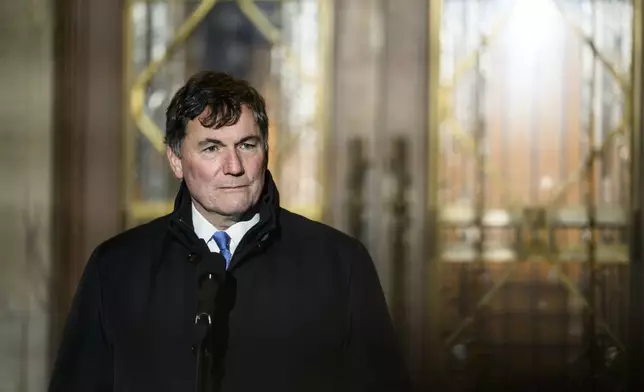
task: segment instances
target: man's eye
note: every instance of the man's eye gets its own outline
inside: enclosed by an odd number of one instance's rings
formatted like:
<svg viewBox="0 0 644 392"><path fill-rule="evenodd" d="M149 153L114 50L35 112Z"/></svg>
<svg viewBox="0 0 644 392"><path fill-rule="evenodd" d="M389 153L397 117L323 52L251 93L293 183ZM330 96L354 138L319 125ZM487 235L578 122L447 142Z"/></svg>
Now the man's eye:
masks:
<svg viewBox="0 0 644 392"><path fill-rule="evenodd" d="M239 146L243 149L253 149L256 145L252 143L243 143Z"/></svg>
<svg viewBox="0 0 644 392"><path fill-rule="evenodd" d="M213 152L217 150L218 149L217 146L213 145L208 147L207 147L202 151L207 152Z"/></svg>

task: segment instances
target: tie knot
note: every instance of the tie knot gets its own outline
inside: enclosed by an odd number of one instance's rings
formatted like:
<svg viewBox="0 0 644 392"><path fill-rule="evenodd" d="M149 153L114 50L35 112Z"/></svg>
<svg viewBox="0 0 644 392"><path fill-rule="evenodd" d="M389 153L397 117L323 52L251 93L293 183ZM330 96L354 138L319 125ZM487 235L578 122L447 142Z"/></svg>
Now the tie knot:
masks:
<svg viewBox="0 0 644 392"><path fill-rule="evenodd" d="M218 247L219 247L220 251L228 251L229 249L230 237L225 231L218 231L214 233L213 238Z"/></svg>

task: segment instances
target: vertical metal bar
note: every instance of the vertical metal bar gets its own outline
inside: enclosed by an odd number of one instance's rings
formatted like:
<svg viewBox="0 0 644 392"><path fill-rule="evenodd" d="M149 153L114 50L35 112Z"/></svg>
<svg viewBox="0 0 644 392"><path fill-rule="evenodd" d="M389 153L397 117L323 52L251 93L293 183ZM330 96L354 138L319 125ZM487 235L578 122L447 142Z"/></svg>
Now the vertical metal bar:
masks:
<svg viewBox="0 0 644 392"><path fill-rule="evenodd" d="M607 78L610 84L612 77L605 72L602 67L598 67L595 72L599 73L595 76L595 93L596 105L594 105L596 111L593 134L595 143L600 147L603 143L609 130L610 125L606 123L606 119L609 118L609 110L605 107ZM611 149L607 146L595 154L595 167L597 174L595 177L594 187L592 191L595 196L595 205L596 209L600 208L604 204L604 193L606 164ZM606 31L604 27L608 12L606 11L605 2L599 2L595 1L594 22L594 41L596 46L602 48L610 48L605 39ZM601 241L603 237L599 234L596 241ZM591 151L595 151L595 145L593 145Z"/></svg>
<svg viewBox="0 0 644 392"><path fill-rule="evenodd" d="M530 194L528 199L534 212L534 221L530 229L529 242L531 247L541 247L540 240L540 234L542 227L538 217L540 176L541 172L540 167L541 158L540 149L541 124L540 119L540 102L541 84L538 79L542 61L541 57L537 53L536 64L531 65L529 77L531 78L530 113L529 117L531 122L529 126L530 131L529 157L530 173L529 186ZM530 294L530 303L528 307L529 319L531 324L530 339L526 344L529 349L532 370L528 377L532 383L539 383L539 348L538 341L540 334L540 327L537 301L541 297L543 288L540 281L540 264L530 262L530 280L526 289Z"/></svg>
<svg viewBox="0 0 644 392"><path fill-rule="evenodd" d="M410 224L409 209L407 198L408 189L410 182L407 159L409 152L406 138L402 136L394 136L393 141L392 156L390 161L392 174L395 179L396 188L390 208L393 219L392 225L389 229L390 233L389 238L393 239L390 249L390 256L392 264L391 273L392 301L392 315L401 336L401 341L405 342L405 336L407 332L408 315L406 311L407 296L406 291L406 283L408 250L407 245L408 229Z"/></svg>
<svg viewBox="0 0 644 392"><path fill-rule="evenodd" d="M530 194L529 198L531 205L536 206L539 202L539 187L540 165L540 137L539 106L539 100L540 86L542 83L538 81L538 76L539 64L542 59L538 55L536 60L537 64L533 64L530 70L531 74L527 77L530 77L532 90L529 98L530 106L530 140L529 151L530 149L530 182L529 180ZM537 231L533 229L531 241L533 242L537 240L536 236L538 235Z"/></svg>
<svg viewBox="0 0 644 392"><path fill-rule="evenodd" d="M485 211L485 184L486 146L484 102L485 92L485 81L481 69L481 52L478 52L476 59L474 89L474 104L473 106L475 123L474 136L475 172L473 197L474 195L475 219L474 225L477 231L475 242L476 256L476 261L483 264L484 240L485 235L483 224L483 218ZM477 271L485 266L479 263L476 267Z"/></svg>
<svg viewBox="0 0 644 392"><path fill-rule="evenodd" d="M539 310L538 303L542 293L541 292L543 288L541 282L540 263L529 262L529 271L530 281L526 290L526 291L530 293L530 302L528 305L528 309L531 326L530 342L526 342L526 347L529 347L530 353L532 371L529 377L531 382L535 384L539 384L539 372L541 364L538 362L540 357L538 340L540 335Z"/></svg>
<svg viewBox="0 0 644 392"><path fill-rule="evenodd" d="M141 129L139 126L138 132L135 132L134 141L134 163L141 175L135 176L136 196L137 201L143 200L146 201L153 198L149 191L150 187L149 184L153 182L151 174L151 164L155 154L156 156L158 151L151 151L141 133ZM153 2L145 2L145 27L144 60L144 64L149 64L154 60L153 51L155 32L155 28L153 20L153 14L158 5ZM142 93L144 97L141 111L145 113L146 99L154 89L157 79L151 77L147 85L143 86ZM155 75L159 75L159 71Z"/></svg>
<svg viewBox="0 0 644 392"><path fill-rule="evenodd" d="M640 0L623 0L625 5L630 2L630 9L632 13L631 38L631 61L629 74L633 91L625 92L622 114L622 118L625 124L624 143L628 143L629 153L626 158L621 152L617 153L619 160L620 183L618 183L620 204L626 214L630 214L633 210L632 203L634 174L632 171L632 166L634 161L633 148L635 140L634 137L640 130L636 128L634 120L631 116L636 114L632 110L633 100L640 94L641 90L636 77L637 67L642 65L637 61L641 61L639 54L635 51L642 51L641 26L638 27L638 23L641 23L641 15L636 14L642 9ZM619 237L620 241L628 243L631 239L631 232L633 228L630 224L624 230L620 230ZM626 145L621 148L626 150ZM626 140L630 134L630 140ZM628 251L632 250L631 246ZM628 325L628 321L624 324Z"/></svg>
<svg viewBox="0 0 644 392"><path fill-rule="evenodd" d="M502 98L502 102L499 103L502 108L506 108L507 110L501 112L501 152L501 173L502 177L508 180L511 178L509 154L510 148L509 138L512 133L510 128L512 124L510 114L512 111L511 106L513 103L511 95L512 93L512 89L508 88L508 84L502 84L501 86L505 91L500 94ZM512 188L505 188L502 190L501 201L501 205L505 207L510 205L511 199L508 189ZM502 51L504 64L502 69L506 72L509 71L508 50L506 49Z"/></svg>
<svg viewBox="0 0 644 392"><path fill-rule="evenodd" d="M505 83L501 82L500 88L505 89L501 94L502 99L499 105L507 110L500 111L501 118L501 174L504 179L511 181L512 175L510 169L511 165L510 154L510 138L512 134L512 128L513 98L512 100L513 89L508 87L510 83ZM507 315L511 302L511 296L507 289L505 293L500 293L502 297L501 304L503 310L493 316L500 318L502 325L501 329L504 337L507 337L512 331L512 321L514 316ZM517 256L516 264L520 258L521 252L522 234L520 225L516 225L511 234L511 240ZM501 341L496 343L498 346L494 348L496 353L499 353L503 363L507 363L511 347L506 338ZM510 54L508 48L503 48L502 53L503 68L503 73L506 74L510 71ZM501 206L506 209L511 203L510 187L504 187L501 196ZM499 387L503 389L511 388L510 377L502 377ZM501 11L501 6L496 8ZM505 80L502 78L494 80ZM511 268L509 265L504 268Z"/></svg>
<svg viewBox="0 0 644 392"><path fill-rule="evenodd" d="M630 157L631 171L631 192L630 203L631 219L629 245L630 263L629 329L629 351L628 355L629 369L628 390L635 391L644 390L644 373L641 368L644 364L644 262L642 258L643 243L642 220L642 147L642 127L640 111L642 107L642 73L643 61L642 56L643 44L643 8L641 0L633 0L633 30L631 72L631 83L633 90L629 98L627 107L631 133Z"/></svg>
<svg viewBox="0 0 644 392"><path fill-rule="evenodd" d="M471 5L470 3L465 1L460 3L463 29L462 42L456 43L459 40L454 40L456 45L460 45L461 51L454 51L456 56L456 63L460 60L461 56L466 55L469 50L468 43L469 43L468 34L470 26L468 10ZM469 163L469 157L464 153L461 147L461 168L462 172L461 177L462 181L459 193L459 199L467 199L471 194L470 184ZM463 91L468 92L467 86L466 82L464 88L462 84L454 85L453 89L455 91L453 104L455 108L454 112L457 119L460 120L459 116L461 107L458 103L462 102L461 95ZM459 2L452 2L450 5L453 7ZM465 74L460 80L468 80Z"/></svg>
<svg viewBox="0 0 644 392"><path fill-rule="evenodd" d="M583 117L584 111L584 93L586 92L587 82L585 78L585 55L584 53L587 48L586 43L580 40L579 49L578 54L580 58L581 78L580 88L581 92L579 97L580 101L580 110L581 114L580 117ZM577 142L580 154L580 158L583 162L584 158L582 154L586 149L585 139L581 136L584 124L583 119L580 119L579 124L579 133L580 137ZM581 19L581 23L580 24L583 29L585 18L582 4L585 4L585 0L577 0L577 12ZM580 185L578 190L579 204L584 204L584 199L585 195L583 187L583 179L580 177Z"/></svg>
<svg viewBox="0 0 644 392"><path fill-rule="evenodd" d="M123 18L124 33L123 36L124 42L123 46L124 50L123 58L124 66L124 78L123 82L124 86L123 109L123 135L122 139L124 158L122 162L123 180L123 195L122 206L124 213L124 222L126 227L130 227L135 224L130 207L134 200L135 163L135 152L136 134L130 112L130 89L132 81L133 53L134 48L133 41L132 21L133 9L133 0L126 0L125 4Z"/></svg>
<svg viewBox="0 0 644 392"><path fill-rule="evenodd" d="M386 207L390 196L384 194L380 185L377 180L378 176L387 177L390 181L387 158L391 151L390 143L380 143L380 140L385 140L389 131L387 110L389 101L386 94L382 93L375 96L372 102L372 111L370 115L373 128L365 137L365 152L370 162L371 166L366 179L366 211L375 211ZM375 90L385 92L390 81L389 64L393 35L390 27L391 23L388 14L388 6L385 0L361 2L365 5L369 3L370 12L369 16L372 26L376 26L382 31L379 41L377 52L373 54L371 80L376 85ZM376 214L377 219L372 220L365 230L368 242L382 258L379 268L379 273L388 278L382 280L383 289L393 314L393 307L394 295L391 284L392 269L396 261L391 258L391 241L381 239L388 238L392 216L389 212L382 214ZM401 338L401 346L406 349L406 341ZM384 157L381 159L374 159L370 157Z"/></svg>
<svg viewBox="0 0 644 392"><path fill-rule="evenodd" d="M439 131L440 125L439 112L439 91L440 59L441 53L440 40L443 0L431 0L428 6L428 73L427 98L428 107L427 128L427 173L428 177L427 200L427 215L425 223L426 241L426 254L428 265L428 315L426 319L427 331L427 338L425 342L427 357L425 362L429 364L426 381L422 383L425 389L434 388L441 389L444 373L444 352L441 340L441 305L440 291L441 283L439 263L440 259L438 218L439 206L438 194L439 156Z"/></svg>
<svg viewBox="0 0 644 392"><path fill-rule="evenodd" d="M563 107L561 111L561 121L559 125L560 141L560 155L559 160L560 162L558 183L565 181L568 174L567 165L567 155L568 151L567 135L568 127L567 127L569 115L565 105L568 99L568 91L566 83L569 79L569 73L568 71L569 65L566 61L562 61L561 68L562 76L560 86L560 93L562 96L561 100ZM562 47L563 47L562 53L568 53L570 44L569 39L570 34L567 29L563 31L564 36L562 37L563 41ZM561 56L565 60L570 58L567 56Z"/></svg>
<svg viewBox="0 0 644 392"><path fill-rule="evenodd" d="M364 218L365 203L364 194L366 175L368 164L365 158L364 140L360 137L354 137L349 140L347 150L349 175L347 177L347 184L348 194L346 212L348 216L348 233L362 242L366 242L364 230Z"/></svg>
<svg viewBox="0 0 644 392"><path fill-rule="evenodd" d="M471 268L471 264L463 264L458 270L457 313L459 318L464 318L470 315L474 306L471 292L474 291L470 284ZM451 7L461 6L461 12L462 38L458 44L460 47L456 63L470 51L470 45L469 33L472 25L470 22L470 9L472 5L470 1L453 1L449 3ZM470 166L472 157L461 148L461 164L460 166L462 183L459 195L459 203L466 199L468 204L471 202L470 197L472 196ZM462 83L456 84L456 79L454 89L459 93L455 97L454 105L456 109L454 112L460 114L468 109L471 90L469 75L463 75L461 79ZM467 242L465 228L460 228L461 241ZM465 121L466 133L469 124ZM465 101L465 105L460 104ZM467 116L464 117L469 120Z"/></svg>
<svg viewBox="0 0 644 392"><path fill-rule="evenodd" d="M333 161L329 159L330 155L328 153L331 147L330 139L332 134L331 126L333 117L332 109L334 71L335 16L334 1L318 0L319 22L318 28L319 40L319 65L318 72L322 72L318 80L318 86L317 103L318 111L316 119L318 131L321 135L322 151L319 155L318 174L320 185L319 189L320 217L322 221L330 222L331 218L330 203L326 202L332 199L330 191L331 185L330 171Z"/></svg>
<svg viewBox="0 0 644 392"><path fill-rule="evenodd" d="M487 153L485 100L486 96L486 81L483 73L481 57L487 50L482 50L477 52L474 74L473 92L474 96L474 143L475 147L474 180L473 196L475 201L475 222L476 234L475 243L476 257L474 265L474 277L472 281L475 285L473 293L471 314L479 321L473 324L473 334L481 350L484 346L483 334L480 330L487 320L474 305L484 291L485 284L484 280L485 274L485 251L486 233L483 220L486 206L486 153ZM483 369L476 369L474 381L478 383L487 378ZM477 0L477 20L483 19L484 12L482 11L484 4L481 0ZM477 30L477 36L482 42L483 33L479 26Z"/></svg>
<svg viewBox="0 0 644 392"><path fill-rule="evenodd" d="M595 255L596 243L596 205L595 194L596 190L595 181L595 159L590 159L588 169L585 180L586 184L585 189L585 201L588 218L588 226L586 235L588 258L588 292L587 296L589 307L588 314L589 366L589 371L591 379L595 379L597 370L596 323L596 300L595 296L596 288L596 259ZM587 134L588 154L593 154L595 146L595 121L596 113L595 109L597 65L597 59L593 55L591 66L590 97L589 101L590 107L587 128ZM593 0L591 8L591 37L594 43L597 36L597 1ZM595 385L592 381L590 385Z"/></svg>

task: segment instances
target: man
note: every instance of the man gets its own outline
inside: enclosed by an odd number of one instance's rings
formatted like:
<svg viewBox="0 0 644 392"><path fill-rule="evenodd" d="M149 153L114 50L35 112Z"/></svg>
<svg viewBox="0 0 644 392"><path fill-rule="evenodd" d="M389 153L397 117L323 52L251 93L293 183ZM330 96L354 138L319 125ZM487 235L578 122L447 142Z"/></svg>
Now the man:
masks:
<svg viewBox="0 0 644 392"><path fill-rule="evenodd" d="M267 168L268 146L268 122L263 98L247 83L222 73L204 72L194 76L174 96L167 111L166 136L167 156L173 172L182 182L172 213L118 235L97 247L87 265L74 300L50 384L50 392L131 391L173 391L216 390L240 392L271 391L408 391L408 382L375 268L365 248L357 241L333 229L280 208L277 188Z"/></svg>

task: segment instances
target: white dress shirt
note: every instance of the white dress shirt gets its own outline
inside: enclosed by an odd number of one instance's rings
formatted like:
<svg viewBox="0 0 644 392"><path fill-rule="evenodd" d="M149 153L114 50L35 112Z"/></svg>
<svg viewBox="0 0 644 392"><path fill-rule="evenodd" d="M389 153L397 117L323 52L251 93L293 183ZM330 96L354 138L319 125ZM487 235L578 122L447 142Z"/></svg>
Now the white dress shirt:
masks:
<svg viewBox="0 0 644 392"><path fill-rule="evenodd" d="M197 236L206 242L211 252L220 252L220 250L213 238L214 233L218 231L195 207L192 203L192 219L194 230ZM234 255L235 251L246 233L259 222L259 215L257 212L250 220L237 222L224 231L229 235L230 239L229 250L230 248L231 255Z"/></svg>

